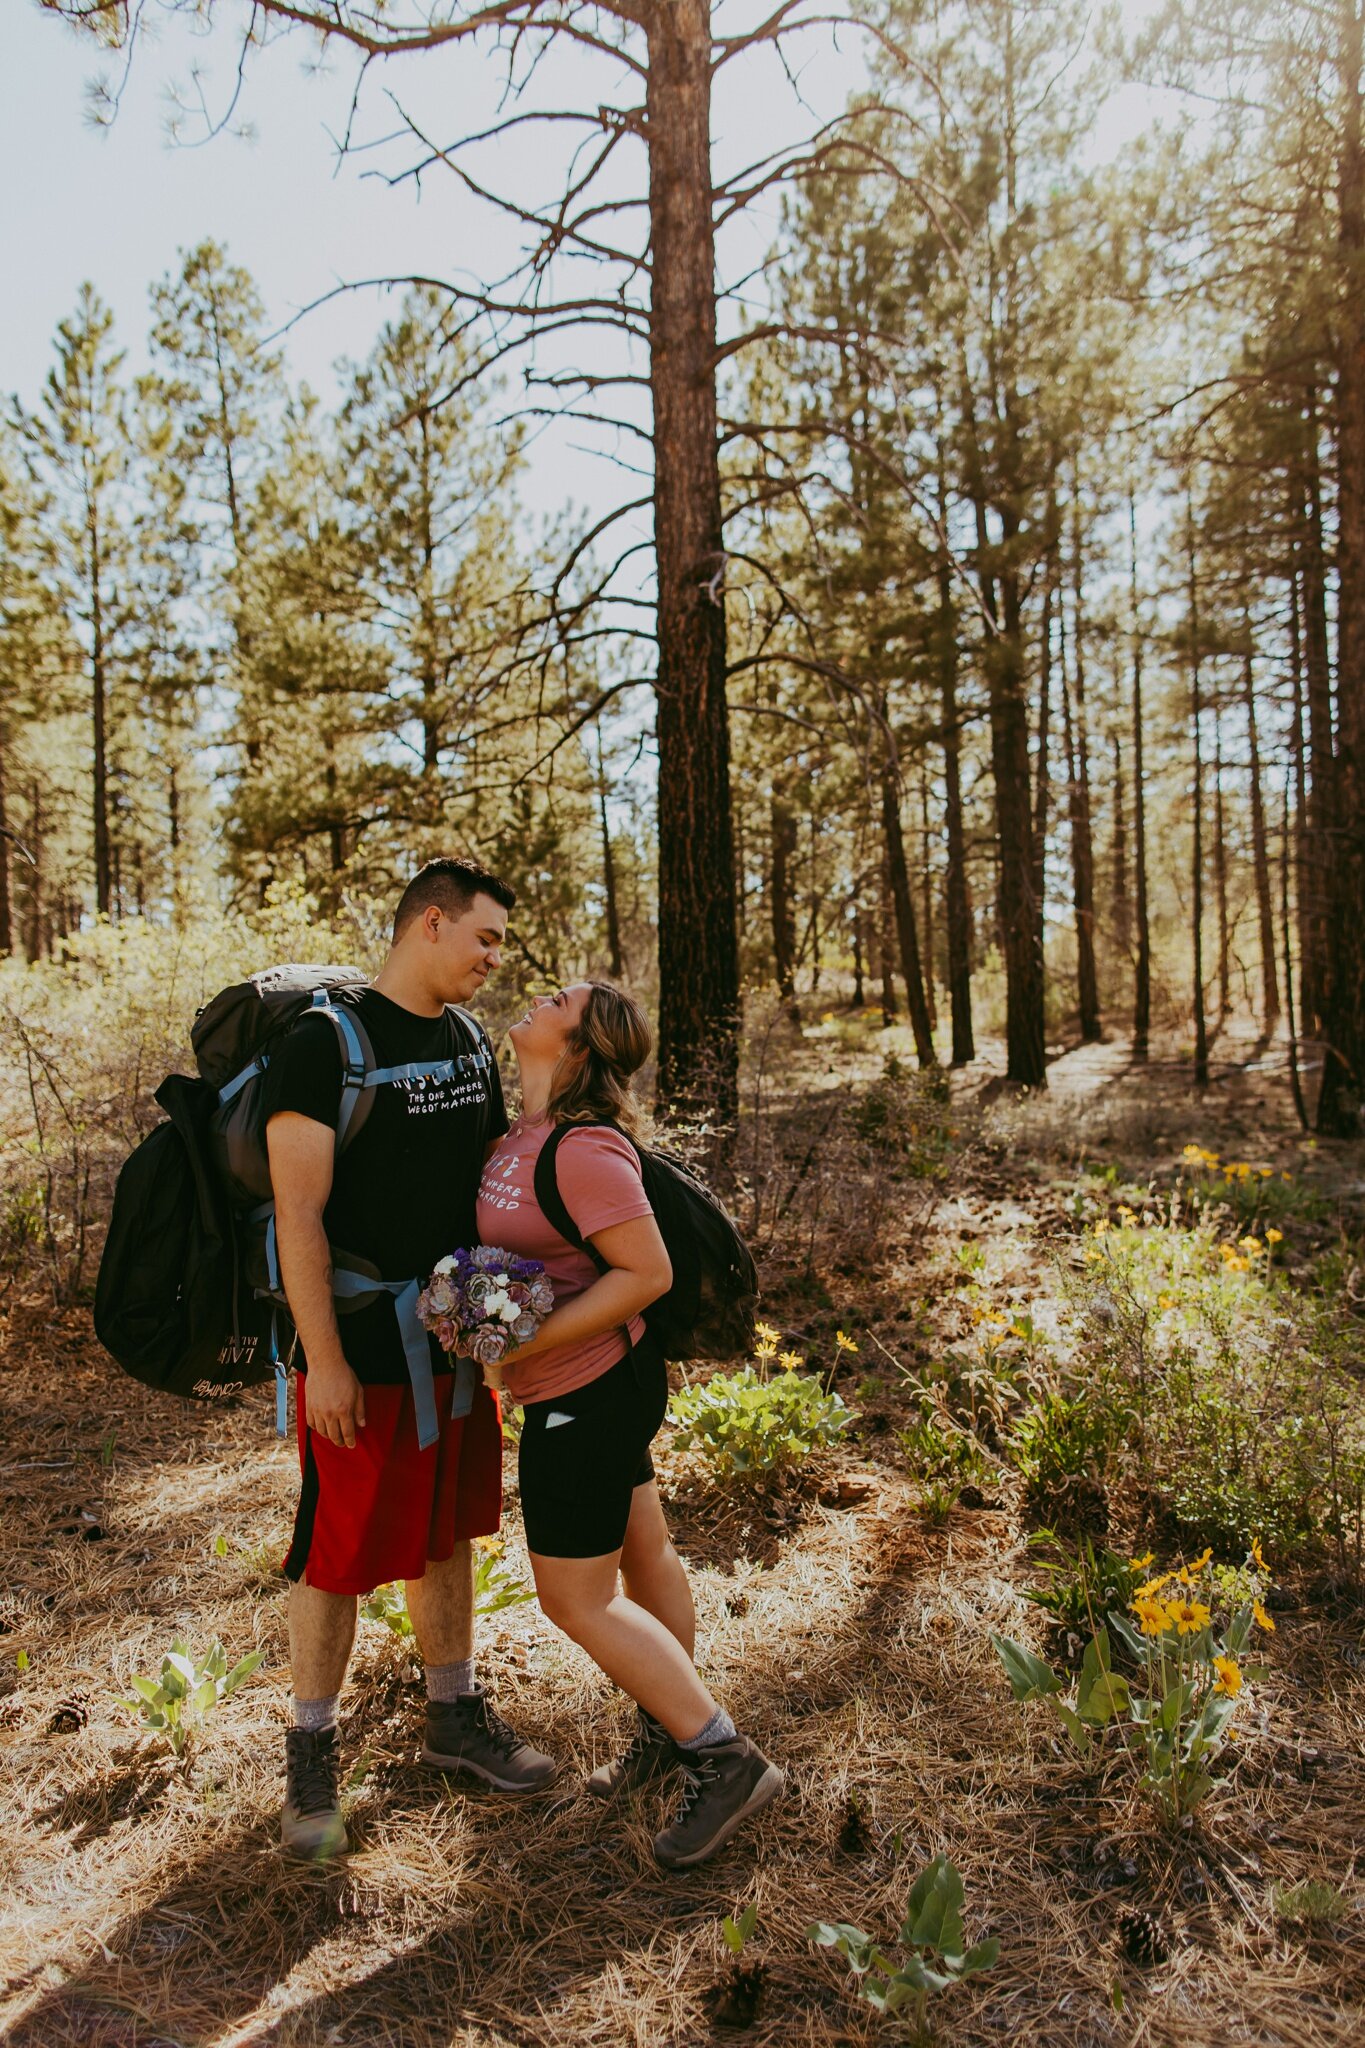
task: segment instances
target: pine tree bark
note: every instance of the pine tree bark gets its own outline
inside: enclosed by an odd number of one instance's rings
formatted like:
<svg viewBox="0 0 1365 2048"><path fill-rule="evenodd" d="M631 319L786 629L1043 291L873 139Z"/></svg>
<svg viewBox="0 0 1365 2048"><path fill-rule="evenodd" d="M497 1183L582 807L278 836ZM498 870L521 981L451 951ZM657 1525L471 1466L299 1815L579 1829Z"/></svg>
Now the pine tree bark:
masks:
<svg viewBox="0 0 1365 2048"><path fill-rule="evenodd" d="M1039 701L1033 812L1033 885L1037 914L1037 946L1045 958L1046 849L1050 820L1050 729L1052 682L1052 609L1054 598L1054 564L1050 561L1044 585L1039 647Z"/></svg>
<svg viewBox="0 0 1365 2048"><path fill-rule="evenodd" d="M607 787L603 760L600 722L598 728L598 800L601 841L605 917L609 972L616 979L623 974L623 966L616 867L607 803Z"/></svg>
<svg viewBox="0 0 1365 2048"><path fill-rule="evenodd" d="M1138 601L1136 520L1135 497L1130 493L1130 599L1132 630L1132 716L1134 815L1134 881L1136 933L1133 1028L1133 1054L1136 1061L1149 1058L1151 998L1151 949L1147 867L1142 670L1142 635Z"/></svg>
<svg viewBox="0 0 1365 2048"><path fill-rule="evenodd" d="M1302 578L1296 565L1290 574L1290 659L1294 800L1293 805L1294 899L1299 948L1299 987L1297 1029L1306 1035L1314 1024L1308 1010L1307 981L1314 940L1310 901L1312 859L1309 830L1307 747L1305 723L1303 637L1301 621L1303 607Z"/></svg>
<svg viewBox="0 0 1365 2048"><path fill-rule="evenodd" d="M920 1067L931 1067L937 1064L923 983L921 958L914 905L907 868L900 811L898 782L893 762L885 764L882 776L882 812L888 876L899 944L902 976L906 984L908 1008Z"/></svg>
<svg viewBox="0 0 1365 2048"><path fill-rule="evenodd" d="M1267 1036L1273 1035L1280 1017L1280 997L1276 958L1275 923L1256 708L1249 619L1243 678L1249 749L1250 816L1261 957L1262 1025Z"/></svg>
<svg viewBox="0 0 1365 2048"><path fill-rule="evenodd" d="M661 1106L671 1115L703 1114L728 1127L736 1116L739 991L726 689L726 637L716 391L715 257L710 160L711 28L709 0L675 0L647 9L648 61L646 97L652 270L650 360L653 423L658 662L657 689L660 986L658 1087Z"/></svg>
<svg viewBox="0 0 1365 2048"><path fill-rule="evenodd" d="M1126 956L1131 953L1131 903L1128 867L1126 793L1121 733L1116 726L1112 732L1114 763L1113 830L1111 848L1111 893L1114 942L1120 953Z"/></svg>
<svg viewBox="0 0 1365 2048"><path fill-rule="evenodd" d="M1214 843L1213 856L1218 944L1218 976L1219 996L1216 1027L1221 1030L1232 1010L1232 997L1230 985L1230 940L1221 722L1221 708L1216 696L1213 703L1214 741Z"/></svg>
<svg viewBox="0 0 1365 2048"><path fill-rule="evenodd" d="M1310 388L1305 409L1305 458L1296 552L1303 611L1303 629L1308 715L1308 801L1302 815L1306 858L1300 882L1300 919L1306 933L1300 977L1300 1026L1305 1035L1318 1030L1322 1020L1329 952L1328 899L1331 858L1334 756L1330 650L1327 604L1327 552L1324 537L1320 451L1320 422L1316 388Z"/></svg>
<svg viewBox="0 0 1365 2048"><path fill-rule="evenodd" d="M101 538L97 506L92 497L87 504L87 555L91 636L92 821L97 913L107 916L111 913L112 879L109 812L107 745L107 653L104 627Z"/></svg>
<svg viewBox="0 0 1365 2048"><path fill-rule="evenodd" d="M1193 779L1191 928L1192 942L1192 1003L1195 1032L1194 1075L1196 1086L1205 1088L1209 1080L1209 1056L1203 963L1204 865L1203 775L1201 726L1203 713L1197 577L1192 506L1187 503L1188 586L1191 677L1191 710Z"/></svg>
<svg viewBox="0 0 1365 2048"><path fill-rule="evenodd" d="M1331 944L1324 1007L1324 1067L1316 1121L1322 1132L1353 1137L1365 1124L1365 137L1362 133L1362 57L1365 52L1365 28L1357 0L1340 0L1342 133L1338 170L1339 250L1343 275L1343 298L1337 320L1338 594L1338 720L1332 791L1333 821L1329 895Z"/></svg>
<svg viewBox="0 0 1365 2048"><path fill-rule="evenodd" d="M924 984L927 1012L931 1031L937 1027L937 1013L935 995L933 904L934 900L932 846L927 758L922 753L919 764L919 788L921 817L922 875L922 917Z"/></svg>
<svg viewBox="0 0 1365 2048"><path fill-rule="evenodd" d="M8 956L13 948L10 842L6 804L5 753L4 741L0 739L0 956Z"/></svg>
<svg viewBox="0 0 1365 2048"><path fill-rule="evenodd" d="M895 1023L897 1013L894 971L894 911L888 850L883 843L880 877L880 912L878 924L878 940L883 1028L888 1028Z"/></svg>

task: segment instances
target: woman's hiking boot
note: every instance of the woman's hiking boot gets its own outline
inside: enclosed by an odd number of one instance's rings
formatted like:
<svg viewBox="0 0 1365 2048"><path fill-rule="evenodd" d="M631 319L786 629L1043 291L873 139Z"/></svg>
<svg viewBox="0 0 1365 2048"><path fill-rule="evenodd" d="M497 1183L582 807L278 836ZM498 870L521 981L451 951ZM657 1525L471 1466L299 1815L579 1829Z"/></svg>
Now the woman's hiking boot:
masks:
<svg viewBox="0 0 1365 2048"><path fill-rule="evenodd" d="M428 1701L422 1761L440 1770L466 1772L501 1791L526 1792L542 1789L556 1777L559 1767L555 1760L526 1744L493 1709L483 1688L479 1686L453 1702Z"/></svg>
<svg viewBox="0 0 1365 2048"><path fill-rule="evenodd" d="M586 1789L594 1796L605 1800L641 1788L674 1767L678 1761L676 1745L666 1729L641 1708L637 1708L637 1725L631 1741L621 1756L599 1767L586 1779Z"/></svg>
<svg viewBox="0 0 1365 2048"><path fill-rule="evenodd" d="M784 1789L784 1773L768 1760L746 1736L738 1735L732 1739L693 1750L677 1750L686 1780L678 1812L672 1824L655 1837L654 1848L658 1862L669 1870L687 1869L710 1858L747 1818L763 1808Z"/></svg>
<svg viewBox="0 0 1365 2048"><path fill-rule="evenodd" d="M286 1790L281 1829L282 1845L290 1858L324 1861L347 1852L349 1844L338 1801L339 1756L336 1726L321 1730L290 1729L286 1735Z"/></svg>

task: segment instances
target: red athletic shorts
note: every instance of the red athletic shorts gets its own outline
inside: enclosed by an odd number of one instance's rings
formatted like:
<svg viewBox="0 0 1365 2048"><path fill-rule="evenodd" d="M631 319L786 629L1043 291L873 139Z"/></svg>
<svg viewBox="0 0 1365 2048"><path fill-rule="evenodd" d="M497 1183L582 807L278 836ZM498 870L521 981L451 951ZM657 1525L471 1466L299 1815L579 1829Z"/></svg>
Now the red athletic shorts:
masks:
<svg viewBox="0 0 1365 2048"><path fill-rule="evenodd" d="M282 1567L289 1579L342 1595L364 1594L389 1581L421 1578L428 1564L449 1558L457 1541L497 1532L501 1517L502 1439L498 1398L480 1384L469 1416L450 1418L451 1376L438 1373L435 1382L442 1435L428 1449L418 1447L411 1386L367 1385L364 1389L366 1421L350 1450L307 1428L305 1375L296 1378L302 1489L291 1545Z"/></svg>

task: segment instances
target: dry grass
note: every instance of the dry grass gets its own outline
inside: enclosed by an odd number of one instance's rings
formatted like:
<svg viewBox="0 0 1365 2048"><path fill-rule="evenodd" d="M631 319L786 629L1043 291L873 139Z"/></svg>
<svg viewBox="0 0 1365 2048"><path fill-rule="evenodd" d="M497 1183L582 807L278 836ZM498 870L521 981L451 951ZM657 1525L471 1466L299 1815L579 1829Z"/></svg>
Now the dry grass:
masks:
<svg viewBox="0 0 1365 2048"><path fill-rule="evenodd" d="M695 1571L707 1679L789 1771L789 1796L706 1870L668 1878L649 1855L658 1797L603 1812L575 1783L620 1740L625 1709L586 1662L527 1606L484 1623L479 1651L504 1712L568 1766L557 1792L529 1803L455 1791L417 1765L420 1692L394 1639L364 1623L345 1710L354 1855L330 1873L285 1866L275 1849L286 1682L282 1599L268 1565L287 1535L295 1461L268 1433L265 1393L227 1416L185 1411L142 1394L104 1364L81 1311L57 1312L15 1305L0 1360L1 1585L0 2030L15 2048L300 2048L702 2043L714 2039L705 1993L725 1964L719 1916L755 1897L768 1992L751 2040L823 2048L875 2039L877 2025L850 2001L843 1965L805 1944L810 1918L845 1918L891 1936L912 1874L942 1847L964 1872L969 1933L1001 1936L1001 1965L940 2005L940 2040L1094 2048L1102 2043L1334 2048L1359 2036L1365 1977L1360 1906L1327 1935L1285 1930L1271 1912L1271 1886L1320 1875L1353 1890L1365 1827L1365 1705L1358 1620L1310 1607L1282 1616L1262 1715L1198 1832L1170 1836L1114 1777L1090 1777L1008 1700L986 1631L1030 1633L1021 1542L1012 1512L956 1513L939 1532L923 1526L884 1434L822 1476L866 1479L866 1490L817 1483L764 1503L720 1499L681 1458L660 1461L681 1546ZM904 1341L891 1292L912 1288L948 1319L933 1276L961 1229L985 1238L997 1272L1046 1268L1028 1246L1025 1190L987 1143L944 1198L931 1232L905 1230L860 1309L893 1347ZM112 1703L132 1668L152 1668L177 1628L267 1653L261 1672L224 1708L186 1767L163 1762ZM1133 1906L1157 1912L1172 1942L1169 1962L1143 1973L1122 1957L1117 1918ZM1053 1150L1041 1108L1029 1111L1028 1146ZM1108 1076L1104 1118L1123 1124L1122 1083ZM795 1272L779 1313L797 1322L805 1302Z"/></svg>

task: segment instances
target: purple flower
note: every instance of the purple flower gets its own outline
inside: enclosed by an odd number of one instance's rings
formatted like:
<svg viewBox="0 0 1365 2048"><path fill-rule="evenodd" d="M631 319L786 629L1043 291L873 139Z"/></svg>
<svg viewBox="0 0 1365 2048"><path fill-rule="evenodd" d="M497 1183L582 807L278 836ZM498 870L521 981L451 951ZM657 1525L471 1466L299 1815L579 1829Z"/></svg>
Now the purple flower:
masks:
<svg viewBox="0 0 1365 2048"><path fill-rule="evenodd" d="M554 1305L553 1289L548 1279L542 1274L531 1285L529 1295L529 1307L538 1316L542 1317L548 1314Z"/></svg>
<svg viewBox="0 0 1365 2048"><path fill-rule="evenodd" d="M510 1326L511 1337L517 1345L523 1345L531 1341L537 1334L540 1326L540 1319L536 1314L524 1310Z"/></svg>
<svg viewBox="0 0 1365 2048"><path fill-rule="evenodd" d="M509 1255L500 1247L476 1246L470 1255L472 1263L479 1271L486 1273L506 1268Z"/></svg>

